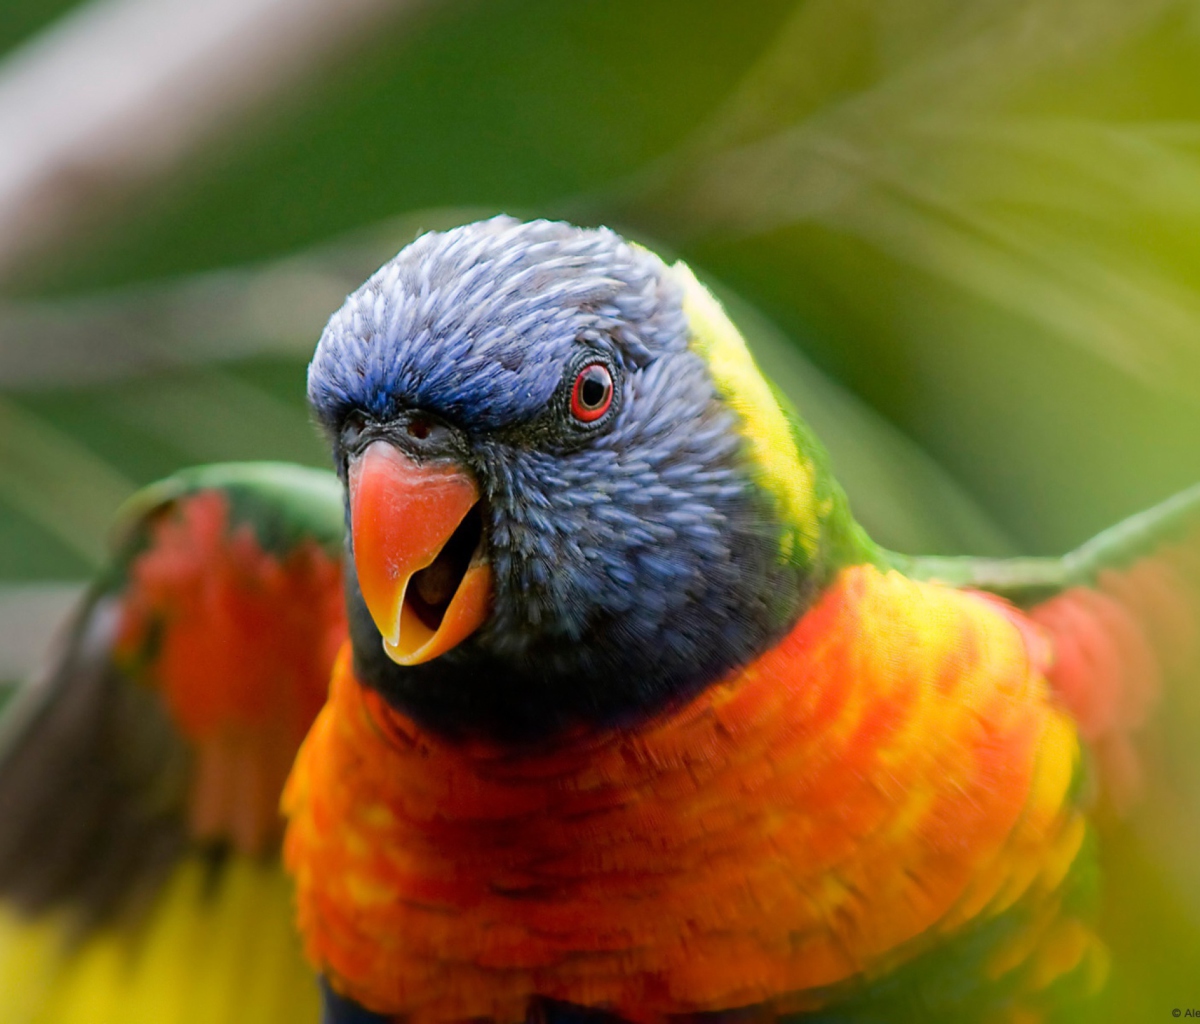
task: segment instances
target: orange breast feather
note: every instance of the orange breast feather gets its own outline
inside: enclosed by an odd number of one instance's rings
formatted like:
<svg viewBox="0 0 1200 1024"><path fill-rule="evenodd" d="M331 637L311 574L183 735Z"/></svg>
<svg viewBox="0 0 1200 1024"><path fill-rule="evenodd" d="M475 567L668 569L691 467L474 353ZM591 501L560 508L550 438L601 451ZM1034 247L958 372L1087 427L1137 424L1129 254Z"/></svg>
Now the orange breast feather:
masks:
<svg viewBox="0 0 1200 1024"><path fill-rule="evenodd" d="M1053 894L1080 848L1084 824L1067 797L1078 754L1073 727L1048 696L1037 634L998 602L862 567L847 569L777 648L687 704L637 730L575 737L551 750L518 754L484 745L452 744L425 733L355 682L347 649L338 660L329 702L304 745L284 798L290 822L284 854L298 884L299 916L309 955L339 989L370 1009L426 1022L476 1017L517 1022L533 995L606 1007L634 1020L770 1002L781 1008L811 1005L813 991L904 962L972 919L997 914L1024 895Z"/></svg>

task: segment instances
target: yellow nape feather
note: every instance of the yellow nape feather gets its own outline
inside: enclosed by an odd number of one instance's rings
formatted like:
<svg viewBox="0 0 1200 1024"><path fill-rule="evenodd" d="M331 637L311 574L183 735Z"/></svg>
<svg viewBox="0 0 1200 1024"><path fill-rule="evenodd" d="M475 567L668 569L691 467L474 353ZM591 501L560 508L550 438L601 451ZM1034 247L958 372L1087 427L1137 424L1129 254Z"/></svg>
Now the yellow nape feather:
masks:
<svg viewBox="0 0 1200 1024"><path fill-rule="evenodd" d="M314 1024L320 1018L319 999L313 972L305 963L294 931L291 886L278 865L233 858L223 868L216 884L203 862L190 858L174 871L148 914L134 929L104 929L76 947L64 947L65 920L51 915L31 922L7 909L0 911L0 1020L7 1024L288 1024Z"/></svg>
<svg viewBox="0 0 1200 1024"><path fill-rule="evenodd" d="M793 528L781 537L782 558L793 560L797 541L809 560L818 550L821 526L815 466L797 447L791 425L773 391L755 363L745 341L716 298L697 280L688 266L680 260L672 268L684 288L684 310L691 328L693 348L707 363L715 383L728 404L739 414L760 484L774 498L781 520Z"/></svg>

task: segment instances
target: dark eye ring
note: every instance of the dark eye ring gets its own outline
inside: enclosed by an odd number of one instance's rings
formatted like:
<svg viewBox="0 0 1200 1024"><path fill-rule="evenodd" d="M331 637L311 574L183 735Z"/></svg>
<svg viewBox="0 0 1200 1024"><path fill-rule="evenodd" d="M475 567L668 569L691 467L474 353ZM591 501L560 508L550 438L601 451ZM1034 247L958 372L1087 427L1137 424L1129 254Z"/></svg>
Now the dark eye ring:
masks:
<svg viewBox="0 0 1200 1024"><path fill-rule="evenodd" d="M612 405L614 393L614 385L610 371L605 364L597 362L589 364L580 370L572 387L570 407L572 415L581 422L590 423L602 418Z"/></svg>

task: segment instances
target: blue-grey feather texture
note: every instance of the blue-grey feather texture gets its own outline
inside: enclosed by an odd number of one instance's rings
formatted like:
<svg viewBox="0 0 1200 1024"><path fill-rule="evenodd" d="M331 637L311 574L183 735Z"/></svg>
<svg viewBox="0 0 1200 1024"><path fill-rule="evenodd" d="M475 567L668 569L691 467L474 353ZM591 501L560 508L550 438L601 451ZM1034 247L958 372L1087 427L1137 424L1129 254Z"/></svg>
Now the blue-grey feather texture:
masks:
<svg viewBox="0 0 1200 1024"><path fill-rule="evenodd" d="M768 648L799 615L814 583L779 554L782 523L753 477L739 418L717 390L707 364L692 346L679 277L657 257L608 230L496 218L417 239L364 284L329 322L310 367L309 394L316 413L329 430L339 462L338 426L352 410L381 422L419 410L445 420L464 438L459 456L478 481L483 504L485 554L492 567L493 601L489 619L474 636L432 662L401 669L379 654L379 638L351 583L352 628L359 672L408 712L442 729L532 733L654 709L702 686ZM611 411L593 425L572 420L567 396L577 369L595 357L611 367L616 394Z"/></svg>
<svg viewBox="0 0 1200 1024"><path fill-rule="evenodd" d="M703 362L683 351L626 378L626 396L612 429L587 447L573 451L497 450L484 443L485 460L499 471L489 477L488 503L493 512L492 561L498 591L511 591L514 601L499 601L486 633L495 648L515 654L539 633L582 642L599 614L628 616L627 631L661 633L668 617L684 614L697 597L716 585L735 592L739 567L732 554L750 485L741 478L736 463L740 441L728 413L715 400ZM677 409L679 393L690 395L707 415ZM777 535L762 522L773 544Z"/></svg>
<svg viewBox="0 0 1200 1024"><path fill-rule="evenodd" d="M630 245L608 229L584 231L547 220L523 223L505 216L449 231L422 235L367 280L329 321L310 366L309 397L318 411L356 402L380 417L388 414L397 395L404 395L417 406L482 430L525 421L540 413L558 384L565 355L581 342L611 353L622 366L643 366L657 355L686 345L686 331L679 287L652 253Z"/></svg>

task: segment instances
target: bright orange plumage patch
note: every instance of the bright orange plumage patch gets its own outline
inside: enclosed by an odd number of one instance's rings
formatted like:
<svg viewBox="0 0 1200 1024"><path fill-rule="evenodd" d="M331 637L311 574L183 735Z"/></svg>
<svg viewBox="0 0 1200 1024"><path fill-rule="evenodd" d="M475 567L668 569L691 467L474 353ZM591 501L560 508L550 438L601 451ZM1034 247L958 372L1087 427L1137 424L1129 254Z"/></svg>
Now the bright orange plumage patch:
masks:
<svg viewBox="0 0 1200 1024"><path fill-rule="evenodd" d="M300 923L310 956L338 988L370 1009L426 1022L477 1017L521 1021L533 995L607 1008L635 1021L768 1002L781 1009L813 1005L824 986L885 972L971 922L998 914L1024 896L1039 902L1036 930L997 954L991 972L1002 975L1032 960L1053 977L1039 944L1076 963L1087 945L1063 941L1055 895L1083 840L1083 821L1067 795L1078 756L1073 726L1051 701L1031 633L994 601L860 566L846 570L776 649L680 709L637 730L574 737L551 750L518 754L484 745L451 744L423 732L355 681L347 648L337 662L330 699L301 751L284 799L290 822L284 855L297 880Z"/></svg>
<svg viewBox="0 0 1200 1024"><path fill-rule="evenodd" d="M330 668L346 633L339 564L312 541L300 542L284 558L263 550L249 523L231 528L228 498L210 490L179 501L152 524L150 544L130 568L116 652L119 659L163 693L172 719L196 749L190 809L192 832L200 837L230 836L246 852L259 851L278 831L277 798L300 742L326 698Z"/></svg>

